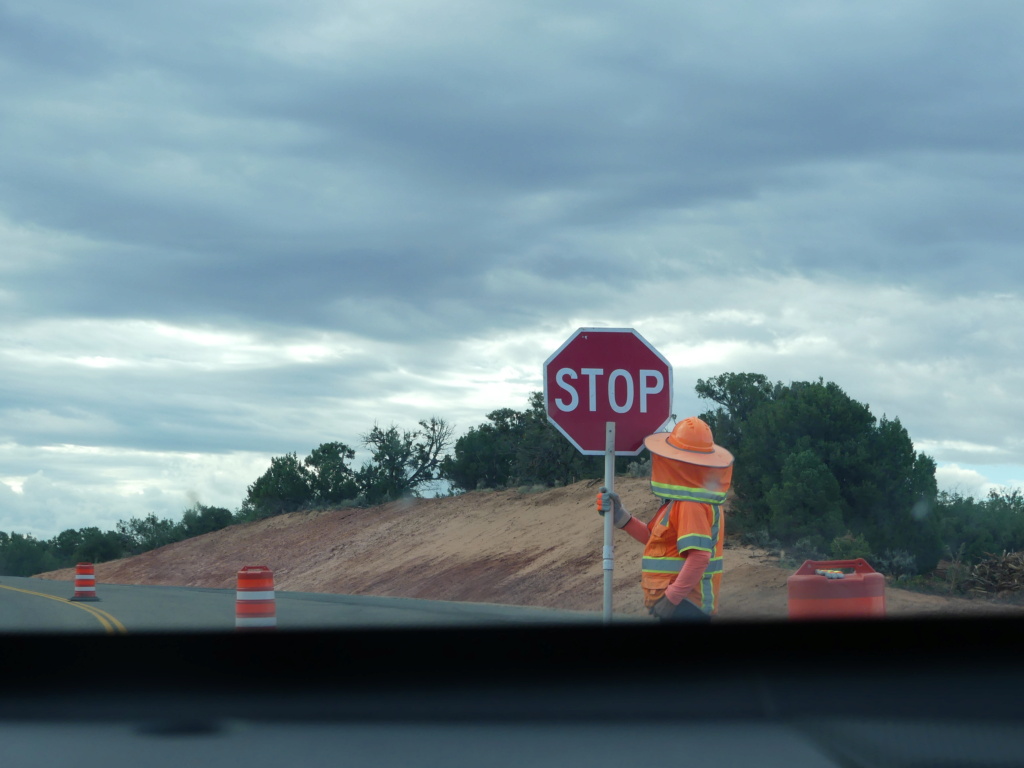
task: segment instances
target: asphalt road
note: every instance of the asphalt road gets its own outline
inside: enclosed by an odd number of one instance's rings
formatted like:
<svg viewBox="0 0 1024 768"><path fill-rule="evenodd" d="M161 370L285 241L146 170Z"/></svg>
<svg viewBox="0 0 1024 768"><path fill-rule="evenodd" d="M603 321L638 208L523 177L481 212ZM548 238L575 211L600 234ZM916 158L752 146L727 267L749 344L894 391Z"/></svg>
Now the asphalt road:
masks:
<svg viewBox="0 0 1024 768"><path fill-rule="evenodd" d="M70 602L74 583L28 578L0 576L0 632L104 632L109 634L161 631L234 631L235 619L235 590L199 588L97 584L98 602ZM276 591L277 629L306 629L421 626L540 624L571 622L600 622L601 614L485 604L365 596Z"/></svg>

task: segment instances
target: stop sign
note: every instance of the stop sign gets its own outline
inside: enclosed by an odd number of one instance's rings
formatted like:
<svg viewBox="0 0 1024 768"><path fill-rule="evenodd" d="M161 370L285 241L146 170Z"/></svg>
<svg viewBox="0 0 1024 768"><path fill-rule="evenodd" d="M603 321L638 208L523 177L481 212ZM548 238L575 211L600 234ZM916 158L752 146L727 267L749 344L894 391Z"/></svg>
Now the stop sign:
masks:
<svg viewBox="0 0 1024 768"><path fill-rule="evenodd" d="M659 430L671 416L672 370L666 359L634 329L580 328L544 363L544 400L548 420L582 453L588 455L605 454L605 422L615 421L615 453L621 455L637 455L643 448L643 438Z"/></svg>

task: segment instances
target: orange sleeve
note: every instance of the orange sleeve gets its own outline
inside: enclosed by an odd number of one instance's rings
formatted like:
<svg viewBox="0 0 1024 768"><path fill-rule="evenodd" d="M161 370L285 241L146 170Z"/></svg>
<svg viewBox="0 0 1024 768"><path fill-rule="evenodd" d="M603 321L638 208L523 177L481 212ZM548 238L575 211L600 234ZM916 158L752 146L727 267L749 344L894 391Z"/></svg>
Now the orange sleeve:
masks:
<svg viewBox="0 0 1024 768"><path fill-rule="evenodd" d="M643 544L647 543L650 537L650 531L647 525L633 516L622 529L633 538Z"/></svg>

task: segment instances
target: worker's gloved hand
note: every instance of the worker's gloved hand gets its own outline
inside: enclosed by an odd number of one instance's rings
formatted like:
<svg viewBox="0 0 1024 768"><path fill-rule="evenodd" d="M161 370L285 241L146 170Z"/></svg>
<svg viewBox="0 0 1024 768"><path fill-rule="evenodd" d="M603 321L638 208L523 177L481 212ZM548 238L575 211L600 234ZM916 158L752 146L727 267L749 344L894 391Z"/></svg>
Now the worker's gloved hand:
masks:
<svg viewBox="0 0 1024 768"><path fill-rule="evenodd" d="M649 613L653 616L659 619L673 619L677 606L670 601L663 595L654 605L649 608Z"/></svg>
<svg viewBox="0 0 1024 768"><path fill-rule="evenodd" d="M602 517L609 509L614 509L613 525L617 528L623 528L629 521L631 517L622 504L618 494L608 491L607 488L602 486L597 496L597 510Z"/></svg>

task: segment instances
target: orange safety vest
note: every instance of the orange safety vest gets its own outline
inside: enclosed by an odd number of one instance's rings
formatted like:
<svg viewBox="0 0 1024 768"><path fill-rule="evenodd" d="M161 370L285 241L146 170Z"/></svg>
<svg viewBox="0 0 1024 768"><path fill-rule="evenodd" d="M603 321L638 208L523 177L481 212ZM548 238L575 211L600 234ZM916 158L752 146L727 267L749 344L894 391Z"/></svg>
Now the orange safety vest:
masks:
<svg viewBox="0 0 1024 768"><path fill-rule="evenodd" d="M722 575L724 530L724 515L720 505L685 501L677 501L664 504L648 524L651 535L643 554L641 584L644 592L645 606L650 607L661 598L667 588L679 574L686 560L685 552L693 550L710 552L709 563L701 579L686 598L707 614L716 613L718 605L718 597Z"/></svg>
<svg viewBox="0 0 1024 768"><path fill-rule="evenodd" d="M710 561L702 577L687 598L705 613L711 614L717 611L723 559L724 517L722 506L731 483L732 467L720 468L699 467L652 454L652 492L666 501L647 525L651 535L644 550L641 583L647 608L657 602L682 569L688 550L707 551L710 555Z"/></svg>

